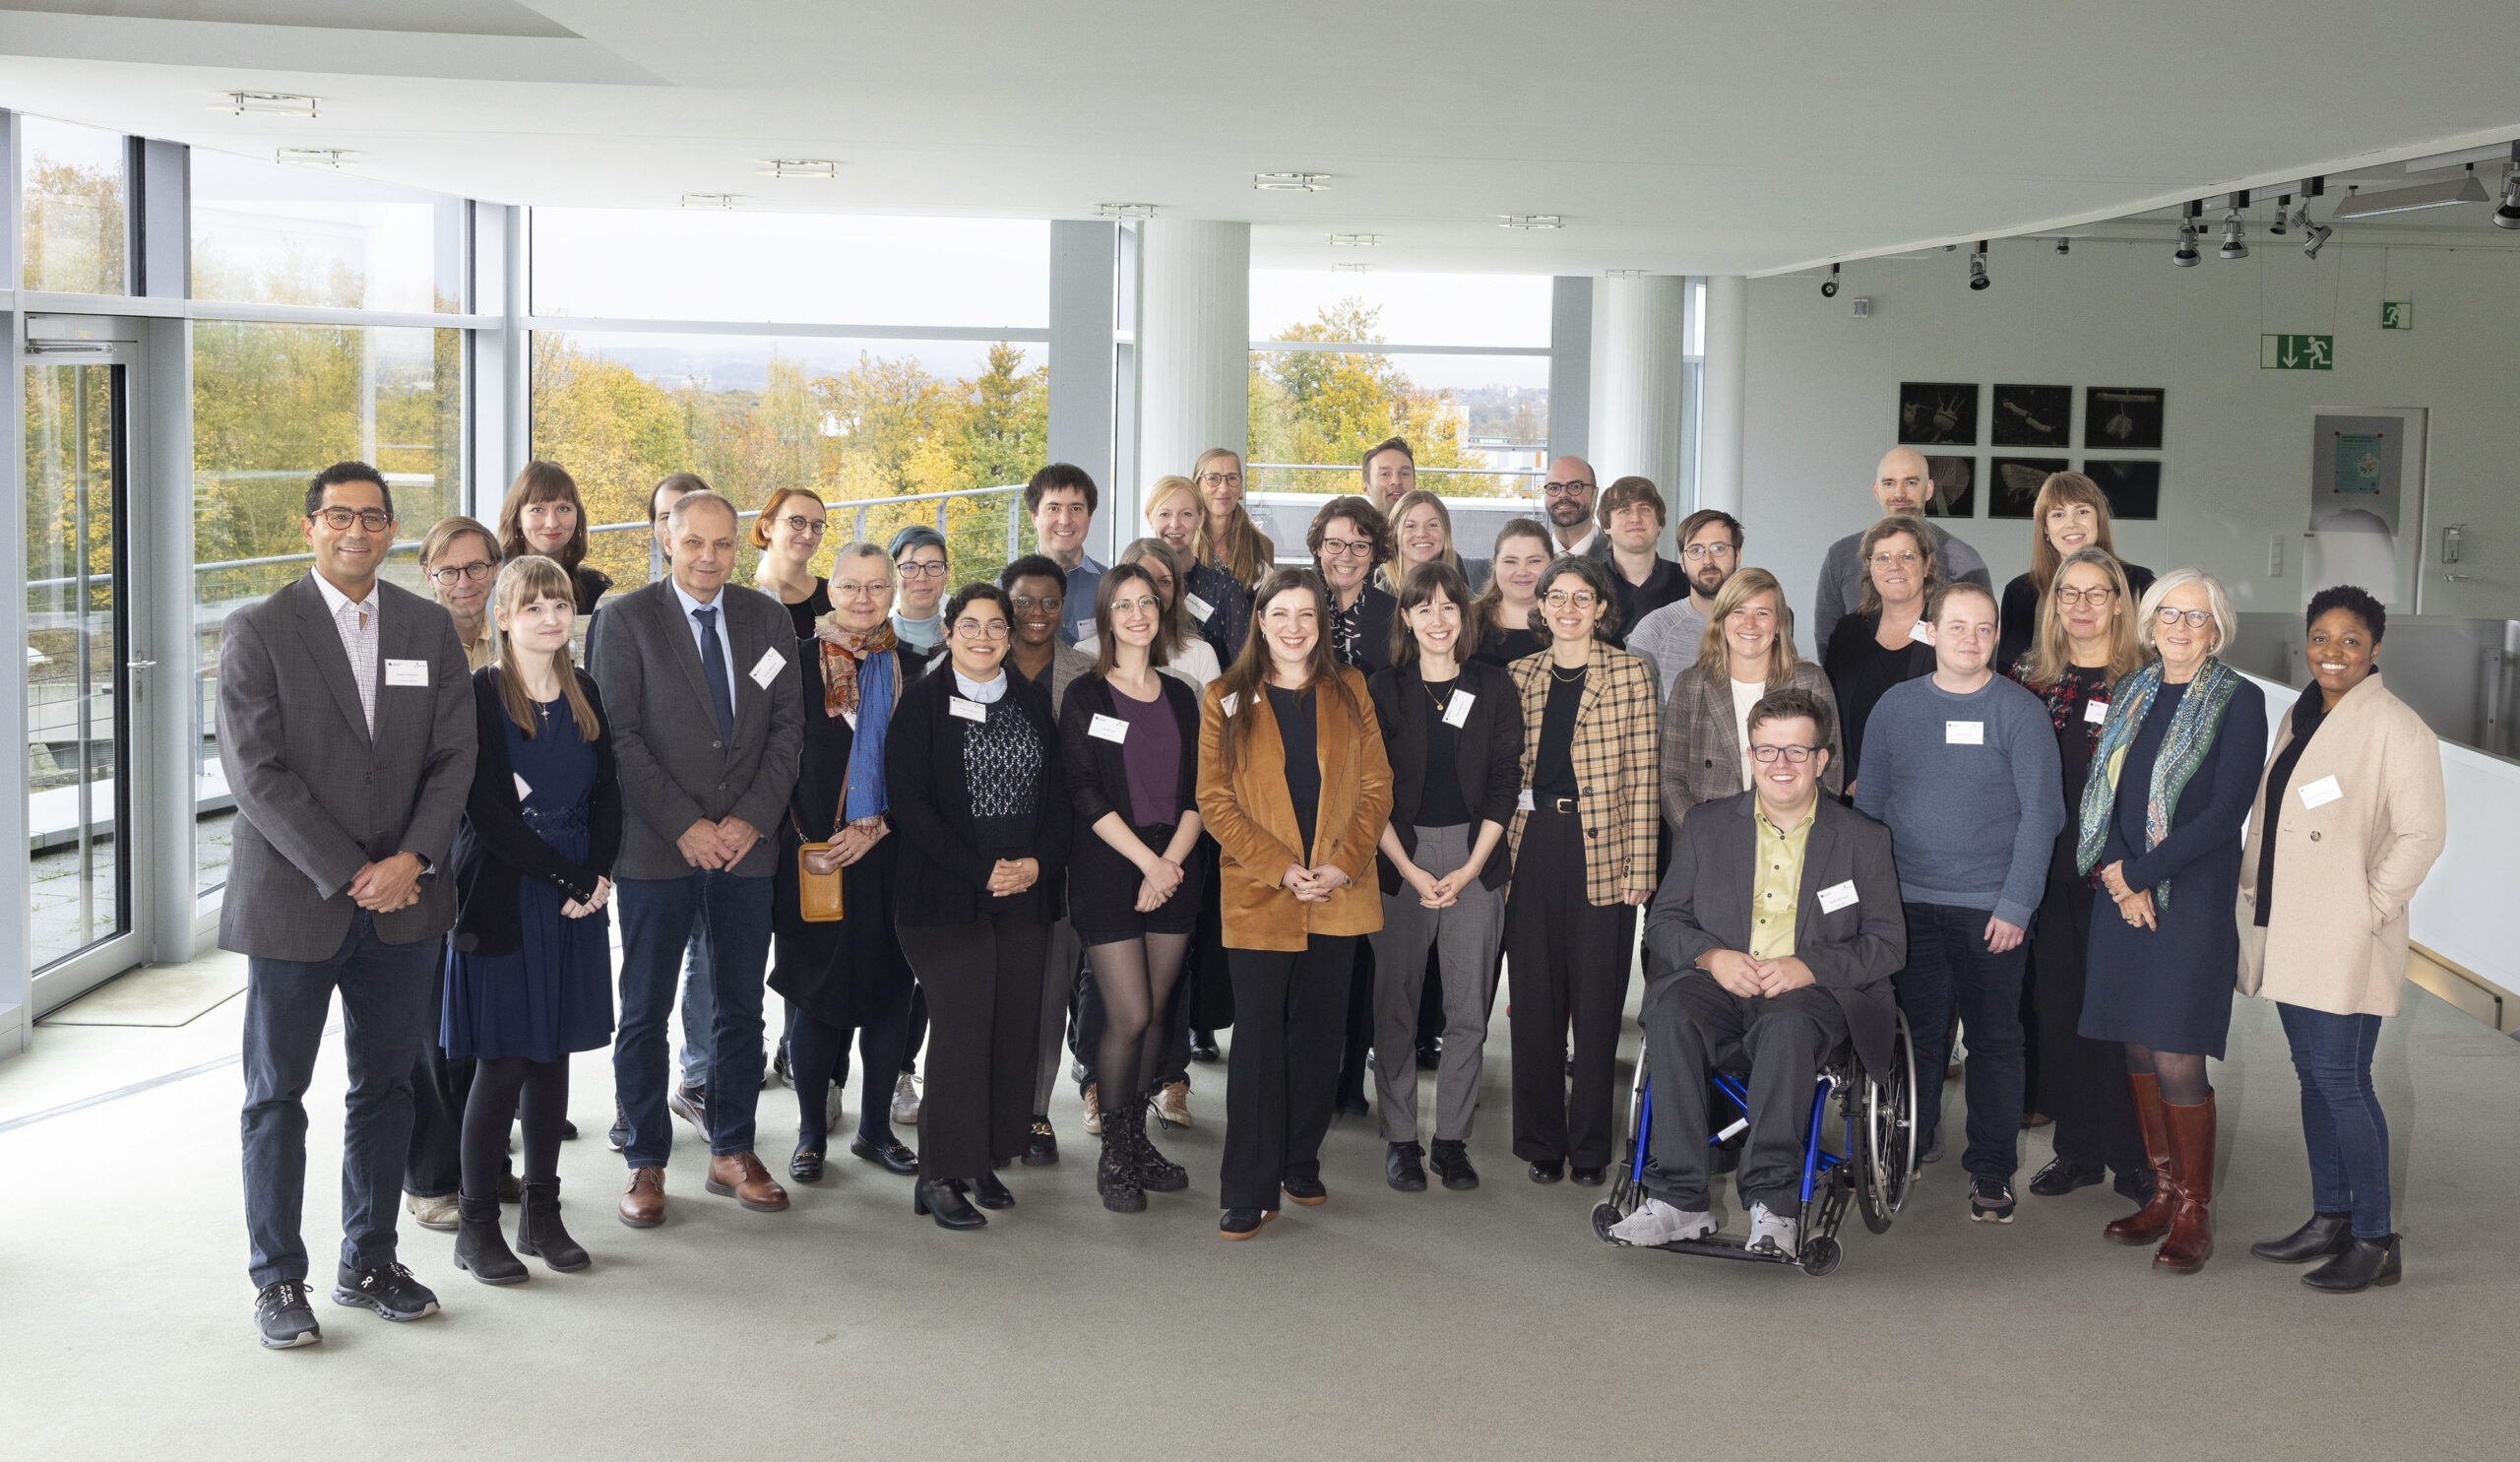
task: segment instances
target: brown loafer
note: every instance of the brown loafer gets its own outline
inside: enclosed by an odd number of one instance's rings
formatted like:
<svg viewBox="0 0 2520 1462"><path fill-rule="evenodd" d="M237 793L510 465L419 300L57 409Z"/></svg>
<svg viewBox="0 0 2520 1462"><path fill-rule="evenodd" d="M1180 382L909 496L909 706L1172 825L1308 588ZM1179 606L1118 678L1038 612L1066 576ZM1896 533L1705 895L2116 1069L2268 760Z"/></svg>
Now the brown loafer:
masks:
<svg viewBox="0 0 2520 1462"><path fill-rule="evenodd" d="M754 1153L747 1151L727 1156L712 1156L709 1162L705 1186L713 1194L734 1197L745 1208L759 1212L785 1211L789 1205L787 1191L774 1180Z"/></svg>
<svg viewBox="0 0 2520 1462"><path fill-rule="evenodd" d="M628 1183L618 1205L617 1213L621 1223L634 1228L649 1228L661 1225L664 1219L665 1201L662 1184L663 1169L654 1167L643 1167L630 1170Z"/></svg>

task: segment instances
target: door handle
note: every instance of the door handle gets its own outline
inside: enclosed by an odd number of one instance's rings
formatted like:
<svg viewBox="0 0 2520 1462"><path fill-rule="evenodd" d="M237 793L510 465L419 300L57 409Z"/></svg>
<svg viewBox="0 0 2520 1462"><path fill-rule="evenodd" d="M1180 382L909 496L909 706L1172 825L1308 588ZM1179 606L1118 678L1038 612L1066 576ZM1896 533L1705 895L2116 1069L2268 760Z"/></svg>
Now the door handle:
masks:
<svg viewBox="0 0 2520 1462"><path fill-rule="evenodd" d="M153 659L134 659L126 662L126 668L136 670L156 667L158 662Z"/></svg>

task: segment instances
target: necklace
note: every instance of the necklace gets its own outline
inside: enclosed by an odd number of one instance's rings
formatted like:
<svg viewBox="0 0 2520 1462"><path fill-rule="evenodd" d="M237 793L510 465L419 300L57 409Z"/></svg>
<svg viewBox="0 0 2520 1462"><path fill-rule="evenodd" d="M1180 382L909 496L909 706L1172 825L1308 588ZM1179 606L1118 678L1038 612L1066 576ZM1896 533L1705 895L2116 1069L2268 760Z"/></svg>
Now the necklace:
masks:
<svg viewBox="0 0 2520 1462"><path fill-rule="evenodd" d="M1577 667L1571 672L1564 670L1552 664L1549 667L1552 678L1558 683L1570 684L1580 681L1589 670L1589 665Z"/></svg>
<svg viewBox="0 0 2520 1462"><path fill-rule="evenodd" d="M1457 685L1457 680L1442 681L1443 691L1441 695L1437 694L1435 685L1427 684L1421 680L1421 684L1440 715L1448 710L1451 697Z"/></svg>

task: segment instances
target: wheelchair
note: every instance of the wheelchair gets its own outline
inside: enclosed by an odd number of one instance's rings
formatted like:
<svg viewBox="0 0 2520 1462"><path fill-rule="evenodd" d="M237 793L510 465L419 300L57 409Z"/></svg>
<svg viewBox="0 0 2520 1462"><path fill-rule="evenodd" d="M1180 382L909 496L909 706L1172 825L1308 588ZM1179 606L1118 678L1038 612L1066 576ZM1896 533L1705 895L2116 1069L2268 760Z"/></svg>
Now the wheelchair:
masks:
<svg viewBox="0 0 2520 1462"><path fill-rule="evenodd" d="M1833 1273L1842 1257L1837 1234L1850 1205L1858 1207L1869 1232L1884 1233L1907 1201L1917 1169L1919 1118L1914 1048L1905 1014L1896 1018L1891 1069L1884 1074L1867 1071L1850 1044L1837 1050L1816 1076L1803 1153L1799 1252L1791 1254L1751 1251L1742 1237L1722 1232L1655 1246L1664 1250L1757 1262L1796 1265L1812 1278ZM1613 1227L1645 1202L1644 1177L1652 1127L1651 1075L1640 1048L1631 1089L1628 1145L1607 1198L1595 1207L1590 1218L1597 1238L1615 1246L1632 1246L1610 1235ZM1739 1147L1749 1122L1744 1073L1720 1071L1712 1075L1719 1116L1728 1104L1736 1115L1706 1139L1717 1152L1710 1166L1710 1183L1737 1166ZM1832 1108L1837 1113L1837 1151L1825 1144Z"/></svg>

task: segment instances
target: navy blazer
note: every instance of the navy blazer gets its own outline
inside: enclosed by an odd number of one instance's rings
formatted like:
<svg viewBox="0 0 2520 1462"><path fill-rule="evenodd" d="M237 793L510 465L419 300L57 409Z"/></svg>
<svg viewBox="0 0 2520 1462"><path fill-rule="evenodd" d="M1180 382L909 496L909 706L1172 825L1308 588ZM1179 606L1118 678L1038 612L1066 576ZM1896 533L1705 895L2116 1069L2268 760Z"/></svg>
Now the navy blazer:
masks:
<svg viewBox="0 0 2520 1462"><path fill-rule="evenodd" d="M475 671L472 684L478 743L466 818L453 845L457 913L451 943L457 950L488 957L513 953L523 941L518 894L520 877L536 877L554 886L565 898L584 903L594 896L598 878L609 876L622 841L622 810L609 726L596 681L583 671L574 671L600 727L594 743L596 777L588 801L589 850L583 866L560 857L524 819L506 740L507 714L497 666Z"/></svg>
<svg viewBox="0 0 2520 1462"><path fill-rule="evenodd" d="M1478 819L1510 828L1518 799L1525 728L1520 694L1506 670L1480 661L1463 662L1456 689L1474 697L1459 732L1457 761L1447 771L1457 778L1462 800ZM1413 858L1417 851L1416 818L1431 769L1425 765L1426 727L1434 709L1416 661L1374 672L1367 684L1392 773L1391 830ZM1491 890L1504 887L1513 869L1510 839L1501 838L1481 868L1480 885ZM1389 858L1376 855L1384 893L1397 895L1404 885Z"/></svg>

